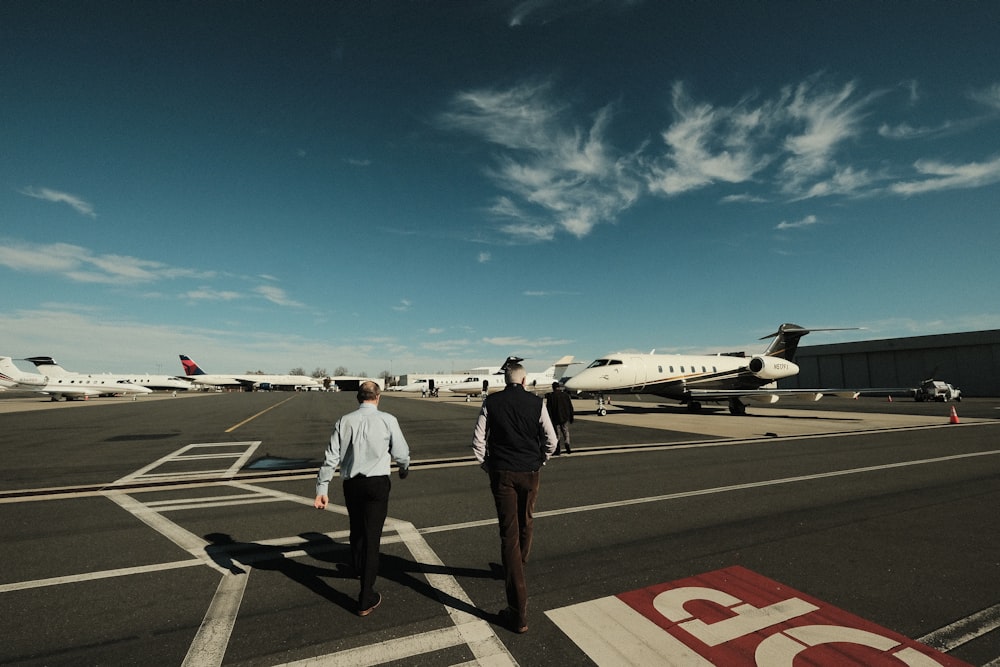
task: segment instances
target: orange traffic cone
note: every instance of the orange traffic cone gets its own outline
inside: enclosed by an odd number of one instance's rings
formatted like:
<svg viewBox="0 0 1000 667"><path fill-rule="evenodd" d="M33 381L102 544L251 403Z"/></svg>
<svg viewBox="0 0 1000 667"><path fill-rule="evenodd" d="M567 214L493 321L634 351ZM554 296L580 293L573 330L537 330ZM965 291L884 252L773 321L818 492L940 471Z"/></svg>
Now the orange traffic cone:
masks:
<svg viewBox="0 0 1000 667"><path fill-rule="evenodd" d="M954 406L952 406L951 409L949 423L952 424L959 424L960 422L956 410Z"/></svg>

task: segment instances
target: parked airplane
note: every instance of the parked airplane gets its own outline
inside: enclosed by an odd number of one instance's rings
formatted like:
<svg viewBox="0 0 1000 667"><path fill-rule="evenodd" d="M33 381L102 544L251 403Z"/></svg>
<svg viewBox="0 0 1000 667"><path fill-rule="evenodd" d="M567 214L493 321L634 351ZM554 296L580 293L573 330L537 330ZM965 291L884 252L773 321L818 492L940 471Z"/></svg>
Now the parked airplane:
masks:
<svg viewBox="0 0 1000 667"><path fill-rule="evenodd" d="M113 381L143 386L153 390L187 390L191 388L191 383L176 376L141 374L101 374L115 380ZM40 356L26 358L25 360L33 363L40 372L52 378L57 378L80 374L67 371L59 365L51 357ZM100 377L96 374L88 374L89 377Z"/></svg>
<svg viewBox="0 0 1000 667"><path fill-rule="evenodd" d="M467 372L455 374L411 374L412 378L407 384L393 388L393 391L429 393L442 388L447 388L468 382L479 383L480 379L498 372L500 367L476 367Z"/></svg>
<svg viewBox="0 0 1000 667"><path fill-rule="evenodd" d="M566 381L565 386L570 392L590 392L598 395L598 415L606 415L604 396L608 394L627 394L646 393L677 400L693 411L700 410L702 401L728 401L730 414L743 415L747 410L742 398L764 403L776 403L782 395L812 395L817 401L826 393L857 396L858 390L808 389L777 389L777 380L797 375L799 368L793 361L800 339L812 331L827 331L844 329L809 329L785 322L776 332L760 339L774 338L764 353L747 358L743 353L710 355L612 354L594 361L585 369Z"/></svg>
<svg viewBox="0 0 1000 667"><path fill-rule="evenodd" d="M248 373L240 374L207 374L191 359L185 355L179 355L183 367L187 378L196 384L212 386L241 386L249 390L258 389L290 389L316 387L322 387L321 382L315 378L302 375L285 375Z"/></svg>
<svg viewBox="0 0 1000 667"><path fill-rule="evenodd" d="M52 401L57 401L61 398L68 400L82 397L97 396L108 396L120 394L129 394L134 395L151 393L150 389L142 386L116 381L113 377L106 375L89 375L73 373L53 378L43 375L23 372L14 365L10 357L0 357L0 375L5 388L40 392L49 395Z"/></svg>
<svg viewBox="0 0 1000 667"><path fill-rule="evenodd" d="M466 400L470 400L472 396L483 396L504 389L506 385L504 372L508 363L518 363L524 359L517 357L508 357L508 359L497 373L486 376L478 381L469 381L448 387L449 391L457 394L466 396ZM527 373L525 386L529 391L538 392L550 392L553 381L559 381L565 374L568 367L573 364L573 356L569 355L561 358L543 372Z"/></svg>

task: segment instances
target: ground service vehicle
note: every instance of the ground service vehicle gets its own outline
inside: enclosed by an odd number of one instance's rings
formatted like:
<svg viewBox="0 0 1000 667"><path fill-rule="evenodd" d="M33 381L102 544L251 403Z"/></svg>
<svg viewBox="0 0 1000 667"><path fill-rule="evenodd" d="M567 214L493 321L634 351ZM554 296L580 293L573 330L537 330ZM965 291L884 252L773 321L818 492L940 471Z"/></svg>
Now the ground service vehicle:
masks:
<svg viewBox="0 0 1000 667"><path fill-rule="evenodd" d="M931 379L923 381L920 386L914 390L914 397L916 401L933 401L944 402L952 400L961 402L961 390L945 382Z"/></svg>

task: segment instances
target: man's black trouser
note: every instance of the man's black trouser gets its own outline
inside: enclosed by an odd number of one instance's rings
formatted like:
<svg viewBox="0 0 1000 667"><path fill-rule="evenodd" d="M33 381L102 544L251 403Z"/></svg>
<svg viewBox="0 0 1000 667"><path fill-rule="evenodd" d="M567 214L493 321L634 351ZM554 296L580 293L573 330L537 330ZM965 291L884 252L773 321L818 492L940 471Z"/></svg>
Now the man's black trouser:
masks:
<svg viewBox="0 0 1000 667"><path fill-rule="evenodd" d="M361 586L358 600L360 609L367 609L376 603L377 595L373 589L379 566L380 541L388 509L388 502L391 486L390 477L385 475L369 477L358 475L343 481L343 490L350 523L350 542L353 565L360 578Z"/></svg>

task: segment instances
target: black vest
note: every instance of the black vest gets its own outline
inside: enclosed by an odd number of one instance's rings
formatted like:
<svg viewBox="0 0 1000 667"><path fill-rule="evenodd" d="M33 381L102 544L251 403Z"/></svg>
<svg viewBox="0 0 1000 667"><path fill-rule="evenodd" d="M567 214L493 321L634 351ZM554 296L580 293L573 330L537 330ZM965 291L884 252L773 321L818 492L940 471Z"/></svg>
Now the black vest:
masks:
<svg viewBox="0 0 1000 667"><path fill-rule="evenodd" d="M488 396L484 403L487 413L487 432L486 461L489 469L522 472L538 471L544 460L543 447L545 436L539 422L543 405L542 399L527 392L520 384L508 384L504 390Z"/></svg>

